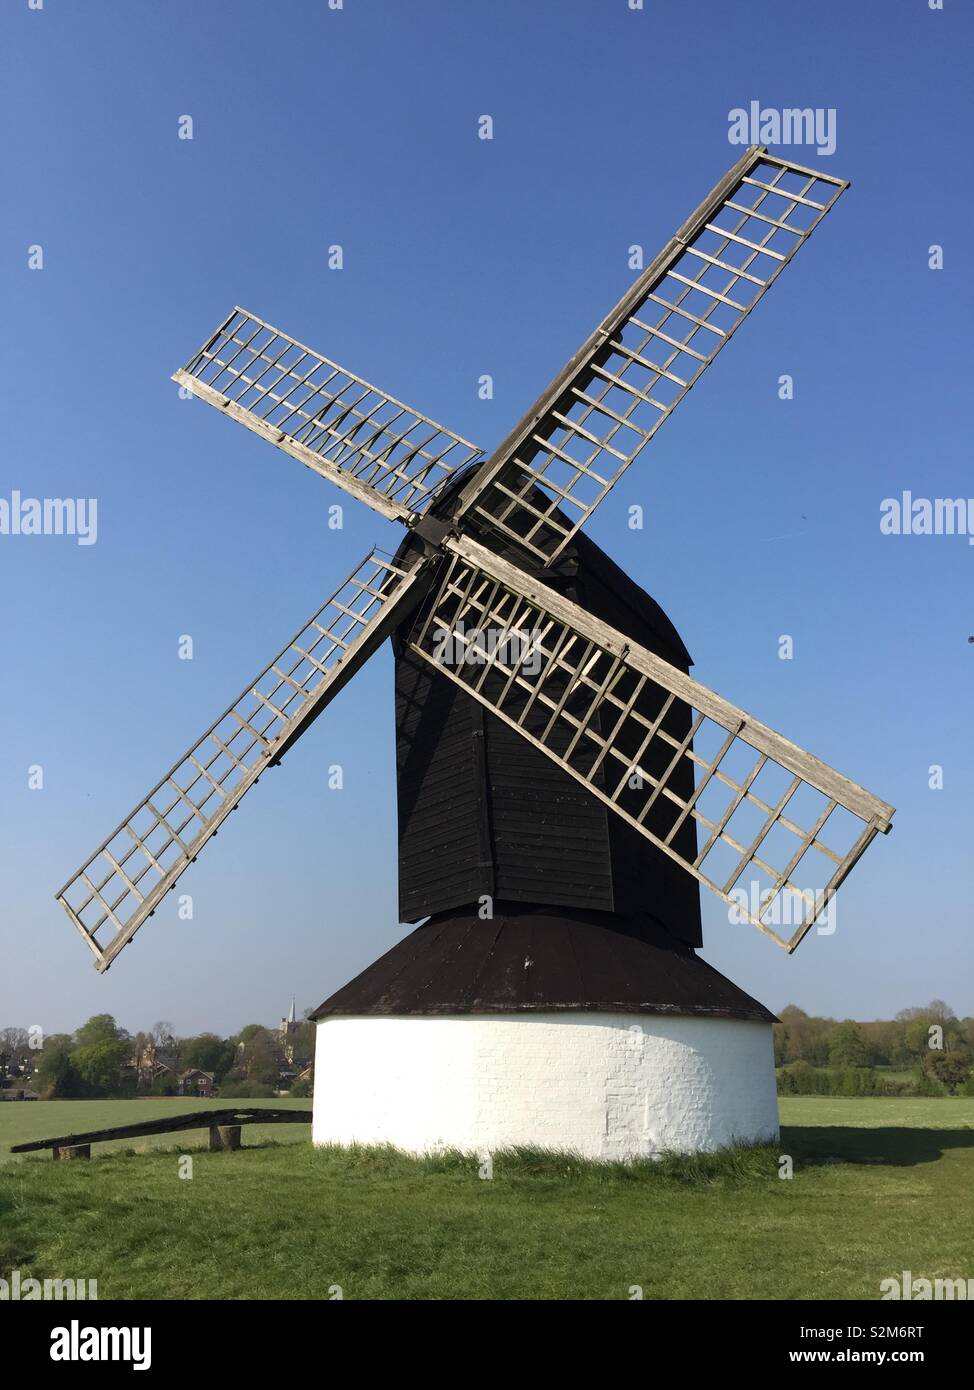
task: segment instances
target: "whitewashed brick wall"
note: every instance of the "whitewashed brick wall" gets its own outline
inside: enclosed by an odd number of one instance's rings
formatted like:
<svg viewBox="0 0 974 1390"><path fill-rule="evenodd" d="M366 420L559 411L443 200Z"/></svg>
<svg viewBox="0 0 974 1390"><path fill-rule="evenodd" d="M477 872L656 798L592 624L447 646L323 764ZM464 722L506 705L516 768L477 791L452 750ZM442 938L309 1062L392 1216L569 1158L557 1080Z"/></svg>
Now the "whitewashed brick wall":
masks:
<svg viewBox="0 0 974 1390"><path fill-rule="evenodd" d="M317 1028L313 1136L315 1143L386 1142L416 1153L449 1146L480 1153L516 1143L572 1150L593 1158L625 1157L668 1150L710 1150L732 1142L778 1137L771 1025L762 1022L637 1014L555 1012L489 1016L324 1018Z"/></svg>

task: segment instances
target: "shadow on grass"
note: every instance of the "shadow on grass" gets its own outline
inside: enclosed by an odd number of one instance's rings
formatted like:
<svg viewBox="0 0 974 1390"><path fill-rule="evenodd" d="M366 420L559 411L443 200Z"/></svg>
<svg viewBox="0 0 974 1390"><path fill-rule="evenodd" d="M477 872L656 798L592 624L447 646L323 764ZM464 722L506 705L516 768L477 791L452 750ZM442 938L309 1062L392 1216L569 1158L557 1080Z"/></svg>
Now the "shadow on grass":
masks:
<svg viewBox="0 0 974 1390"><path fill-rule="evenodd" d="M782 1151L794 1153L803 1163L814 1165L832 1162L896 1166L909 1166L938 1161L947 1149L974 1149L974 1129L934 1129L899 1127L875 1128L844 1127L781 1126Z"/></svg>

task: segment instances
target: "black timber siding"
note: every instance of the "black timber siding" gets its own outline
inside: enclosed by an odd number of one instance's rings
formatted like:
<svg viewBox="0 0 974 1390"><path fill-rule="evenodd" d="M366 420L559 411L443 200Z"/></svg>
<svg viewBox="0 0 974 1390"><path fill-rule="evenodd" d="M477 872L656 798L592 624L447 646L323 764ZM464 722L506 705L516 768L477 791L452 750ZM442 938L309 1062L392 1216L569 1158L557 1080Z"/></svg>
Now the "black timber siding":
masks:
<svg viewBox="0 0 974 1390"><path fill-rule="evenodd" d="M695 880L524 738L405 648L401 635L395 640L401 921L410 922L473 903L485 895L516 903L649 915L689 946L701 945L699 890ZM585 536L577 537L559 572L542 575L543 581L686 672L691 657L663 611ZM673 736L681 739L689 728L690 711L677 703L665 723ZM678 844L691 859L695 852L695 827L691 817L678 833ZM673 805L661 798L653 810L653 827L666 833ZM642 712L655 715L659 701L650 694ZM687 765L684 797L692 791L692 772Z"/></svg>
<svg viewBox="0 0 974 1390"><path fill-rule="evenodd" d="M485 813L486 778L482 758L483 723L480 706L421 660L406 652L396 658L397 769L400 919L413 922L444 906L473 902L494 891L493 856Z"/></svg>
<svg viewBox="0 0 974 1390"><path fill-rule="evenodd" d="M589 792L506 723L485 711L489 814L496 869L496 895L503 899L612 910L614 903L606 808Z"/></svg>

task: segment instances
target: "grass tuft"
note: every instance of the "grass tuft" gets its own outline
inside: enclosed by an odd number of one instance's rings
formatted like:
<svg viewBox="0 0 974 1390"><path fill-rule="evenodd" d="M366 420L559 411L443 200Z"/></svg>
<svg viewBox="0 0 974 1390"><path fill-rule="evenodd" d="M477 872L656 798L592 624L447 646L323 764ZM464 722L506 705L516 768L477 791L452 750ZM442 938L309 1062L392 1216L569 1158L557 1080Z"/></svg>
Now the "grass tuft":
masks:
<svg viewBox="0 0 974 1390"><path fill-rule="evenodd" d="M588 1159L576 1152L517 1145L492 1152L489 1179L495 1181L547 1180L556 1182L701 1186L765 1182L778 1175L778 1146L766 1145L740 1145L700 1154L664 1153L655 1158L641 1158L629 1161ZM384 1178L430 1175L482 1180L482 1156L452 1148L418 1157L388 1145L366 1145L322 1146L313 1151L314 1164L332 1176Z"/></svg>

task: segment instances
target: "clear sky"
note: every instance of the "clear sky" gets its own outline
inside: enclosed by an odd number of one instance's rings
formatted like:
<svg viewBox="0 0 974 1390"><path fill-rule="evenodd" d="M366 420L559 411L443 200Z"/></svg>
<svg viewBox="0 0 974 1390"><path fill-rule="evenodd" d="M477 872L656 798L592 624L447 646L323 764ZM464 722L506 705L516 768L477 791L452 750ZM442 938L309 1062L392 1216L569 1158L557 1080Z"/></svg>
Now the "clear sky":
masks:
<svg viewBox="0 0 974 1390"><path fill-rule="evenodd" d="M168 1018L180 1032L229 1029L315 1004L398 939L391 657L385 649L257 790L179 886L194 897L194 920L178 921L173 894L106 976L99 976L52 894L375 542L393 547L397 529L203 404L180 399L169 377L237 302L488 448L499 440L630 282L629 246L653 254L742 150L728 141L728 112L751 104L835 111L835 153L791 146L779 152L852 180L852 187L589 525L593 537L668 609L694 655L696 676L898 807L892 835L876 842L839 896L838 930L787 957L747 925L732 927L716 898L705 903L705 957L769 1005L869 1019L936 996L974 1013L971 698L974 550L966 536L881 535L879 506L885 497L974 498L970 443L971 9L959 0L804 0L669 0L546 0L475 3L296 0L6 1L0 19L4 214L0 245L4 443L0 496L97 497L97 540L0 535L0 1023L60 1030L107 1010L132 1030ZM327 529L327 508L345 500L344 529ZM328 790L327 768L344 765L344 790ZM631 504L645 507L645 530L627 529ZM194 660L178 659L180 635L194 637ZM482 374L494 376L494 400L477 396ZM780 635L793 636L794 659L778 659ZM327 268L332 244L344 247L344 269ZM794 400L778 398L783 373L794 377ZM477 138L483 114L493 117L494 140ZM944 269L929 269L930 246L943 246ZM193 117L193 140L177 138L183 115Z"/></svg>

